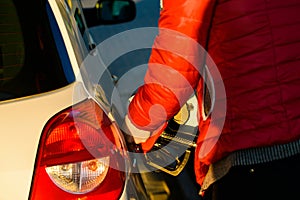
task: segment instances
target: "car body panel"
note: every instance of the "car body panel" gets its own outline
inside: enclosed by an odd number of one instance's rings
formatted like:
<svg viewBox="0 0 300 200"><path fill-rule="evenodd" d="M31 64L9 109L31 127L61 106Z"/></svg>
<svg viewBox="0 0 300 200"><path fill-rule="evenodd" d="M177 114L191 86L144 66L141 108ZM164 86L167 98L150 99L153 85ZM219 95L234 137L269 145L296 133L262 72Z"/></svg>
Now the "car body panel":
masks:
<svg viewBox="0 0 300 200"><path fill-rule="evenodd" d="M84 89L82 83L78 82L74 82L74 83L61 89L46 93L22 98L15 100L11 100L0 103L0 110L1 134L0 147L1 145L0 160L1 158L0 173L1 180L0 183L0 189L1 199L27 199L29 194L34 168L35 161L41 133L46 123L53 115L75 103L87 98L87 94Z"/></svg>

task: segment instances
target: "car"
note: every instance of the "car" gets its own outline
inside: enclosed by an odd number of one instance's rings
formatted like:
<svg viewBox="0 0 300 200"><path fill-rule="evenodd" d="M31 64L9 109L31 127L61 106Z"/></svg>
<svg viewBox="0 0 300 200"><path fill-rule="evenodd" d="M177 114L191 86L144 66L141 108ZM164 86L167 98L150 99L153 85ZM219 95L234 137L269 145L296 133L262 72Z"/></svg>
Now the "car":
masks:
<svg viewBox="0 0 300 200"><path fill-rule="evenodd" d="M108 101L109 92L114 86L115 82L108 70L103 65L101 58L89 30L93 26L104 24L127 22L135 18L135 3L130 0L117 0L113 1L105 0L94 1L76 0L36 0L24 1L2 0L0 4L0 35L0 131L1 137L0 144L1 148L0 157L1 161L0 170L0 199L28 199L32 200L65 199L147 199L145 189L140 181L139 174L130 173L131 162L123 134L115 120L112 109L112 102ZM92 74L90 70L94 70L102 76L93 82Z"/></svg>

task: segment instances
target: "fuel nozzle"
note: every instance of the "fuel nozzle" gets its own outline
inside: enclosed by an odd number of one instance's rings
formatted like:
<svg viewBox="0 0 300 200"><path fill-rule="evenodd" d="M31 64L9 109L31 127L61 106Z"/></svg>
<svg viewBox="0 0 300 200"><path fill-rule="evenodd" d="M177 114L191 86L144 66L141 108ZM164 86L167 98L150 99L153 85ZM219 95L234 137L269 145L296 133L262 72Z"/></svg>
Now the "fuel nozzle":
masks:
<svg viewBox="0 0 300 200"><path fill-rule="evenodd" d="M174 176L176 176L183 170L189 159L192 150L197 146L196 142L198 131L197 127L193 127L184 125L177 124L173 119L168 122L168 126L166 128L160 136L155 143L153 147L149 152L145 154L146 161L148 165L155 168Z"/></svg>

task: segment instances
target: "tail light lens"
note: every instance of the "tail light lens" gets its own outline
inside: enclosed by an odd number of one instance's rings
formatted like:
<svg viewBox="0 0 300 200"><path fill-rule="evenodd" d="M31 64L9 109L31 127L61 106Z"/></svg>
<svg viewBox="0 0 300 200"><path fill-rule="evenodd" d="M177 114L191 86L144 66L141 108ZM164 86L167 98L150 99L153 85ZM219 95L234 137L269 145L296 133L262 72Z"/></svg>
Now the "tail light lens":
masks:
<svg viewBox="0 0 300 200"><path fill-rule="evenodd" d="M127 156L124 146L121 139L122 135L117 126L112 122L98 105L92 100L86 100L74 106L62 111L49 120L44 129L41 138L34 177L30 197L31 200L41 199L45 200L50 199L78 200L79 199L118 199L123 191L125 180L125 171Z"/></svg>

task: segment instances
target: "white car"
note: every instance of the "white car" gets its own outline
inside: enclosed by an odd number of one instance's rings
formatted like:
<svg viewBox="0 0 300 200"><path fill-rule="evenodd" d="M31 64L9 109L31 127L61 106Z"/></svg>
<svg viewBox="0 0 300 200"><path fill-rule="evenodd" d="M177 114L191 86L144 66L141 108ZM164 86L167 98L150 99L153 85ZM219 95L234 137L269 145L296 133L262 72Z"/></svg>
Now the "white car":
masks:
<svg viewBox="0 0 300 200"><path fill-rule="evenodd" d="M112 106L106 97L106 92L115 86L109 73L102 65L100 56L89 32L89 27L106 23L118 23L132 20L135 16L135 10L134 3L129 0L120 0L114 1L100 0L93 4L88 0L37 0L23 1L1 0L0 5L0 132L0 160L0 200L17 200L28 199L33 200L64 199L136 199L143 198L143 191L136 179L132 181L130 171L130 160L126 152L126 144L112 114ZM87 63L100 70L101 78L96 86L86 78L90 73L84 74L89 67L82 65L88 56L92 61ZM126 14L121 16L120 7L125 7ZM111 5L112 1L119 6ZM108 9L113 8L114 12Z"/></svg>

